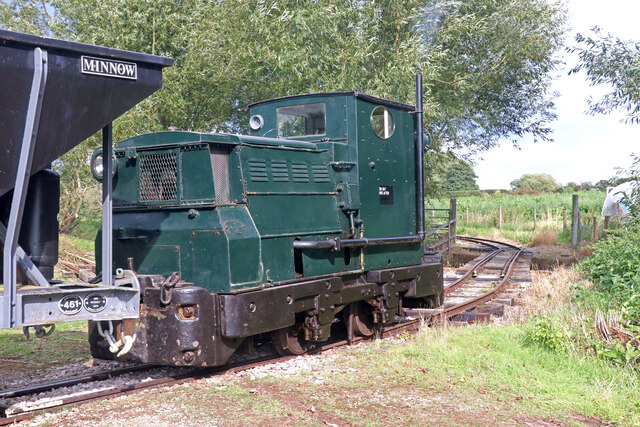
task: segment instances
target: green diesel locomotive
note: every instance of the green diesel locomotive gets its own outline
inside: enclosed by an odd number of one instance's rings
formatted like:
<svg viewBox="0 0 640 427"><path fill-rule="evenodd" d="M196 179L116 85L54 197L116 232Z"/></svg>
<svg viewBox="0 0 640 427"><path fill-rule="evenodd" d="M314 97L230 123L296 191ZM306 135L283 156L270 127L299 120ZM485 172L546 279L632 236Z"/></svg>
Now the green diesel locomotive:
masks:
<svg viewBox="0 0 640 427"><path fill-rule="evenodd" d="M398 320L403 307L433 307L441 304L443 287L441 255L424 253L423 142L421 104L421 81L418 77L417 107L352 92L299 95L259 102L250 106L250 135L240 135L170 131L142 135L120 142L113 157L113 267L135 271L141 286L140 318L117 322L112 329L113 338L134 337L130 350L119 359L163 365L222 365L244 343L271 340L280 353L303 354L313 343L328 340L333 324L342 323L349 336L374 334L375 327ZM91 350L94 357L113 359L102 323L90 323ZM101 152L94 153L93 172L100 179ZM101 234L96 239L97 257L100 261Z"/></svg>

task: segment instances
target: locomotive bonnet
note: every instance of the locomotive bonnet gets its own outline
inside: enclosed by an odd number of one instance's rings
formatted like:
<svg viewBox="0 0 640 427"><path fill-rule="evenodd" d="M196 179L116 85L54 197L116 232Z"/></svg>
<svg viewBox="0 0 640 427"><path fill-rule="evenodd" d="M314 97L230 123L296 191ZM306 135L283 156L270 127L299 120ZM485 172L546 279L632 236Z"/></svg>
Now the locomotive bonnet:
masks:
<svg viewBox="0 0 640 427"><path fill-rule="evenodd" d="M120 359L166 365L222 365L244 343L249 347L258 342L272 342L279 352L298 354L331 336L333 324L340 324L349 336L373 334L376 327L399 320L405 307L432 307L440 304L443 290L441 256L424 254L423 147L421 109L421 81L416 107L354 92L301 95L263 101L250 106L250 135L240 135L171 131L141 135L120 142L113 156L113 268L133 270L141 283L140 319L128 319L115 324L114 335L136 337L130 352ZM91 351L95 358L115 358L103 336L103 325L93 321L90 326ZM92 162L95 177L102 179L100 164L106 161L97 150ZM101 231L96 240L97 260L101 260Z"/></svg>

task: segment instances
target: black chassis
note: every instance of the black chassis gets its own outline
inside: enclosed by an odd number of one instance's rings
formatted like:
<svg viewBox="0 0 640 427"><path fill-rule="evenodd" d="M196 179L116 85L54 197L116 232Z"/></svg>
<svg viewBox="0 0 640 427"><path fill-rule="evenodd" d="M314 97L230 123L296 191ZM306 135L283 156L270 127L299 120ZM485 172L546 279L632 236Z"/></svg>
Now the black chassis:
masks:
<svg viewBox="0 0 640 427"><path fill-rule="evenodd" d="M202 288L188 284L180 284L172 290L169 304L163 304L160 299L162 276L141 276L141 299L140 318L115 323L114 332L117 338L121 338L123 329L126 335L137 334L132 349L118 360L163 365L215 366L224 364L246 338L291 326L303 320L306 339L313 341L324 341L329 338L331 325L337 313L349 303L366 300L373 308L373 322L380 324L393 322L401 304L430 302L432 306L441 305L443 292L442 255L425 256L421 265L370 271L360 274L304 279L288 284L237 294L213 294ZM92 356L99 359L117 359L110 351L106 340L100 336L95 323L89 322L89 337Z"/></svg>

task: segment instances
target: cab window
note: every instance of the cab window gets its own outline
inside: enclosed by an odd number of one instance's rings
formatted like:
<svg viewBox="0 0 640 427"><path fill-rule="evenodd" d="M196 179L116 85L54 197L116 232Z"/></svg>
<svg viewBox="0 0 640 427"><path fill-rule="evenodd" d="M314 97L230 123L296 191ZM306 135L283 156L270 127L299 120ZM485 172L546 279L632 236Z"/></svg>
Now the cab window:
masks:
<svg viewBox="0 0 640 427"><path fill-rule="evenodd" d="M377 106L373 111L371 117L371 125L375 134L379 137L383 139L387 139L391 137L395 129L395 125L392 114L387 108L381 106Z"/></svg>
<svg viewBox="0 0 640 427"><path fill-rule="evenodd" d="M306 136L324 135L326 132L325 126L326 108L324 103L313 103L311 104L305 104L281 107L277 108L277 119L278 137L283 138Z"/></svg>

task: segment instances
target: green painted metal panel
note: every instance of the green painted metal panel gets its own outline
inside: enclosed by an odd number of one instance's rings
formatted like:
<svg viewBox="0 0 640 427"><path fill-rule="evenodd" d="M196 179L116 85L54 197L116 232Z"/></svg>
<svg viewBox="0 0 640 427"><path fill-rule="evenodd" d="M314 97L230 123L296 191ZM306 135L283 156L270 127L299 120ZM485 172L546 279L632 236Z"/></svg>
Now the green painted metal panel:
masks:
<svg viewBox="0 0 640 427"><path fill-rule="evenodd" d="M138 166L136 157L128 158L122 153L118 153L117 161L118 163L117 172L113 180L113 200L114 206L123 205L130 205L137 204L139 196L139 181Z"/></svg>
<svg viewBox="0 0 640 427"><path fill-rule="evenodd" d="M229 275L232 287L233 291L258 287L262 280L262 271L260 237L254 225L247 207L243 205L237 206L223 206L216 208L220 221L223 230L228 242L229 264Z"/></svg>
<svg viewBox="0 0 640 427"><path fill-rule="evenodd" d="M237 149L240 155L242 172L244 181L245 191L248 195L255 194L276 193L283 194L304 193L328 193L335 194L335 190L333 171L329 165L331 159L328 153L324 152L268 147L248 147L244 146Z"/></svg>
<svg viewBox="0 0 640 427"><path fill-rule="evenodd" d="M316 240L338 237L348 239L348 212L354 212L356 221L362 220L365 238L415 235L414 120L405 107L355 94L336 94L303 96L270 101L252 107L251 114L263 114L265 127L251 136L218 135L187 132L164 132L136 137L121 143L118 151L119 171L115 181L116 214L114 218L115 267L126 267L127 257L133 257L135 267L146 273L167 275L179 268L184 279L213 292L235 293L301 277L300 273L307 277L361 269L359 248L347 251L307 250L294 254L293 239ZM326 134L303 137L302 141L274 139L278 107L317 102L326 103ZM140 201L140 167L141 155L176 153L176 201ZM420 263L422 244L365 248L363 252L366 269L386 268ZM218 203L215 192L220 182L212 172L214 157L209 155L222 146L229 147L229 156L221 164L228 168L228 200ZM380 139L371 128L371 112L379 105L385 105L393 115L396 129L389 139ZM381 198L381 188L392 188L393 198ZM132 149L136 150L135 158L129 158ZM139 209L126 213L124 209Z"/></svg>
<svg viewBox="0 0 640 427"><path fill-rule="evenodd" d="M242 174L241 160L239 147L235 147L229 154L229 169L230 199L232 203L246 203L246 196L244 193L244 184Z"/></svg>
<svg viewBox="0 0 640 427"><path fill-rule="evenodd" d="M383 139L374 133L371 123L372 112L379 105L366 100L357 99L358 120L358 156L361 209L360 216L364 223L364 237L371 238L416 235L415 198L414 120L412 115L407 111L386 106L392 115L395 125L394 131L388 139ZM386 268L418 263L422 252L422 245L395 245L386 247L365 248L365 269Z"/></svg>
<svg viewBox="0 0 640 427"><path fill-rule="evenodd" d="M277 282L295 279L293 243L293 237L280 237L278 238L272 238L262 239L261 243L262 251L262 261L264 266L265 282Z"/></svg>
<svg viewBox="0 0 640 427"><path fill-rule="evenodd" d="M139 274L160 274L166 277L170 276L174 272L182 272L181 263L181 245L161 245L157 244L152 246L147 245L135 245L134 243L133 248L129 245L129 249L136 249L136 246L139 248L138 254L144 253L144 257L137 256L134 260L134 265L135 271ZM121 241L116 240L117 243L114 243L114 252L118 253L122 251L122 246Z"/></svg>
<svg viewBox="0 0 640 427"><path fill-rule="evenodd" d="M239 137L235 135L205 133L181 131L168 131L166 132L158 132L140 135L124 140L118 143L118 148L121 149L129 147L154 147L168 145L188 144L199 143L214 143L239 144Z"/></svg>
<svg viewBox="0 0 640 427"><path fill-rule="evenodd" d="M191 233L192 268L191 279L196 286L202 287L212 292L229 292L230 287L229 268L229 256L227 240L222 228L208 230L196 230Z"/></svg>
<svg viewBox="0 0 640 427"><path fill-rule="evenodd" d="M203 148L187 150L181 150L181 170L183 171L181 176L182 198L181 203L213 203L215 200L215 195L212 168L208 145Z"/></svg>
<svg viewBox="0 0 640 427"><path fill-rule="evenodd" d="M338 217L335 196L329 195L252 195L248 196L248 205L257 228L261 235L271 236L286 235L293 237L320 233L324 234L331 233L339 236L342 230Z"/></svg>
<svg viewBox="0 0 640 427"><path fill-rule="evenodd" d="M325 250L307 250L303 251L303 272L305 277L310 277L341 272L358 270L360 268L359 261L359 249L349 250L349 256L345 256L346 254L345 250L335 251L329 251Z"/></svg>

